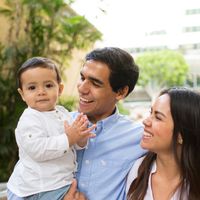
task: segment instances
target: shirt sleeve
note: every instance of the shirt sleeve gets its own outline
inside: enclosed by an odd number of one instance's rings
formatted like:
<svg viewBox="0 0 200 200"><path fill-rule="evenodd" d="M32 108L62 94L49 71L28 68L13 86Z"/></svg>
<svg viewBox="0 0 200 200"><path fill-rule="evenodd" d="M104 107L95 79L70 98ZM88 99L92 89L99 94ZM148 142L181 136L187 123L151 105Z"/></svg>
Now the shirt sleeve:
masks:
<svg viewBox="0 0 200 200"><path fill-rule="evenodd" d="M86 145L82 147L77 144L74 145L74 148L77 150L81 150L89 147L88 146L89 141L88 139Z"/></svg>
<svg viewBox="0 0 200 200"><path fill-rule="evenodd" d="M64 134L53 136L48 136L40 118L40 117L33 115L26 115L25 117L21 117L20 122L17 127L15 133L16 139L19 149L27 154L34 160L37 161L44 161L58 158L64 155L69 149L69 143L66 134Z"/></svg>

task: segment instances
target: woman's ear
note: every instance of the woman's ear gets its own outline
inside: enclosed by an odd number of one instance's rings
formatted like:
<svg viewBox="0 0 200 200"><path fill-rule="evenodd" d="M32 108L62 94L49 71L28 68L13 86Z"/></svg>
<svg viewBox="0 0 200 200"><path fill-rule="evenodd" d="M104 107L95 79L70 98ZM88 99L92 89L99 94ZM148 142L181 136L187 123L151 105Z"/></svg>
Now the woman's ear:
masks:
<svg viewBox="0 0 200 200"><path fill-rule="evenodd" d="M127 96L129 89L128 85L127 87L126 85L125 87L118 90L116 100L117 98L117 102L118 101L125 98Z"/></svg>
<svg viewBox="0 0 200 200"><path fill-rule="evenodd" d="M18 88L17 90L19 93L23 101L25 101L23 91L22 89Z"/></svg>
<svg viewBox="0 0 200 200"><path fill-rule="evenodd" d="M64 85L60 83L59 86L59 97L62 93L64 88Z"/></svg>

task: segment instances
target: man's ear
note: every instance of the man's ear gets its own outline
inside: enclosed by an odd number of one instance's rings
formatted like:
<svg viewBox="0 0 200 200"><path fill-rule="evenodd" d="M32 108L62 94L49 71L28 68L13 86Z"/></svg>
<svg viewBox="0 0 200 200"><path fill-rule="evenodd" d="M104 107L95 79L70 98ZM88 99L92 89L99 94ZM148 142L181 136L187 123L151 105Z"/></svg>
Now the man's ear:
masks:
<svg viewBox="0 0 200 200"><path fill-rule="evenodd" d="M17 91L18 91L20 95L23 100L24 101L25 101L22 89L18 88Z"/></svg>
<svg viewBox="0 0 200 200"><path fill-rule="evenodd" d="M64 84L61 84L60 82L59 87L59 97L62 93L64 88Z"/></svg>
<svg viewBox="0 0 200 200"><path fill-rule="evenodd" d="M130 87L126 86L123 88L119 89L118 93L117 91L117 96L116 97L117 101L118 101L125 98L127 96L129 89L129 88Z"/></svg>

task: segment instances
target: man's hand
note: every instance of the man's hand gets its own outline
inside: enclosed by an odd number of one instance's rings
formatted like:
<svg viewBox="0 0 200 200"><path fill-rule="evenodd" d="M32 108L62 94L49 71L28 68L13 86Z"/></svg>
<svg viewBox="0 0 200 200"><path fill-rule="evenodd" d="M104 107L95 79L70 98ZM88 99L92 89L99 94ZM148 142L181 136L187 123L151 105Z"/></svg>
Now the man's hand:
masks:
<svg viewBox="0 0 200 200"><path fill-rule="evenodd" d="M81 192L77 191L77 183L76 179L74 179L69 189L69 190L64 197L64 199L62 200L87 200L87 199Z"/></svg>

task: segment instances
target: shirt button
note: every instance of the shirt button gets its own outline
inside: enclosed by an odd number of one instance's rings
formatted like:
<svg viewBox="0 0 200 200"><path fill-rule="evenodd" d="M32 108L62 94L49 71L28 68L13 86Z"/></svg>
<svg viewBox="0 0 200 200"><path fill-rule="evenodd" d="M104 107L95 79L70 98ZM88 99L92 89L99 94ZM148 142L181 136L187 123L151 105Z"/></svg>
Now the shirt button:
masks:
<svg viewBox="0 0 200 200"><path fill-rule="evenodd" d="M85 163L88 164L91 162L89 160L85 160Z"/></svg>
<svg viewBox="0 0 200 200"><path fill-rule="evenodd" d="M101 161L102 166L106 166L107 164L105 160L101 160L100 163Z"/></svg>
<svg viewBox="0 0 200 200"><path fill-rule="evenodd" d="M80 186L85 187L85 184L83 183L80 184L82 185Z"/></svg>

